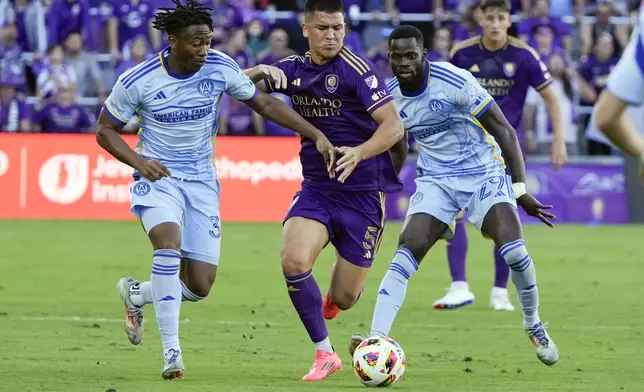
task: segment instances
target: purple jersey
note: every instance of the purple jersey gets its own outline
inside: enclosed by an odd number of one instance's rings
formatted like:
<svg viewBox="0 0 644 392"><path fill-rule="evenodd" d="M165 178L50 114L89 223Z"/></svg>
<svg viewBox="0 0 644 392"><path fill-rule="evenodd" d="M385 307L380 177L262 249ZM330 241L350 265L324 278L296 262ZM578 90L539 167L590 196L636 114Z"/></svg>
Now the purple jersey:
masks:
<svg viewBox="0 0 644 392"><path fill-rule="evenodd" d="M590 54L580 65L578 71L581 76L591 85L598 95L603 90L606 85L607 80L610 73L616 65L619 59L617 57L613 57L602 63L594 54Z"/></svg>
<svg viewBox="0 0 644 392"><path fill-rule="evenodd" d="M24 100L17 98L13 98L7 101L0 101L0 132L20 132L20 123L25 120L29 120L29 108L27 104Z"/></svg>
<svg viewBox="0 0 644 392"><path fill-rule="evenodd" d="M450 62L456 66L467 70L473 74L481 85L492 95L511 125L516 129L520 127L525 102L529 86L539 91L551 84L552 80L546 66L540 59L535 50L516 38L509 37L506 46L497 51L489 51L483 47L480 36L471 39L455 45L450 54Z"/></svg>
<svg viewBox="0 0 644 392"><path fill-rule="evenodd" d="M118 19L119 23L118 28L119 49L123 47L124 43L138 36L143 36L148 37L148 30L149 20L153 18L154 14L154 6L147 0L139 0L136 5L130 0L122 0L113 5L112 17Z"/></svg>
<svg viewBox="0 0 644 392"><path fill-rule="evenodd" d="M51 133L77 133L86 132L92 123L89 115L82 106L75 104L68 106L61 106L56 103L50 103L35 114L33 119L34 123L40 125L42 132Z"/></svg>
<svg viewBox="0 0 644 392"><path fill-rule="evenodd" d="M377 122L371 117L372 113L393 99L383 80L376 74L373 64L368 60L351 52L348 48L344 47L332 61L322 65L315 64L308 53L306 57L292 56L273 64L286 74L290 85L285 89L277 91L268 79L264 79L268 92L280 92L291 97L295 110L311 123L323 132L334 146L357 146L370 139L378 127ZM329 179L323 157L317 150L314 142L303 138L300 158L303 169L304 183L342 191L375 191L394 192L402 189L402 184L396 175L390 153L386 152L360 163L344 184L339 183L336 179Z"/></svg>
<svg viewBox="0 0 644 392"><path fill-rule="evenodd" d="M540 18L532 18L521 21L518 26L518 34L528 36L530 45L535 46L534 38L532 38L537 31L537 29L543 26L549 27L553 31L555 39L552 44L559 47L563 47L563 43L562 38L567 37L571 34L569 25L561 20L560 18L552 17L542 17Z"/></svg>
<svg viewBox="0 0 644 392"><path fill-rule="evenodd" d="M54 0L51 6L47 17L48 35L48 45L62 44L69 34L76 33L82 33L85 38L87 34L91 29L91 20L89 16L89 6L86 0L58 0Z"/></svg>

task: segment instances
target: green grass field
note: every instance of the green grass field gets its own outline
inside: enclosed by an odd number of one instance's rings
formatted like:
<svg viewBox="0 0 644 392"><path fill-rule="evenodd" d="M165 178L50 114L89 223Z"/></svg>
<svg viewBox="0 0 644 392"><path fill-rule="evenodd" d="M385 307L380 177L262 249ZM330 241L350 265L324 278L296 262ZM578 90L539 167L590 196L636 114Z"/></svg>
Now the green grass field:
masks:
<svg viewBox="0 0 644 392"><path fill-rule="evenodd" d="M146 309L147 326L142 347L131 346L122 329L122 306L114 288L119 278L127 274L142 279L149 277L151 248L136 222L0 221L0 335L2 339L2 365L0 369L0 391L124 391L279 391L308 390L356 391L363 388L353 373L346 347L350 335L369 328L377 288L395 248L399 225L389 224L382 247L367 283L366 293L356 307L329 323L331 338L346 367L322 384L305 384L299 380L312 363L314 350L287 296L279 264L279 224L225 224L219 278L210 297L204 303L183 305L181 334L186 370L185 379L171 382L160 380L161 363L160 342L152 307ZM482 239L471 227L470 235L469 279L478 300L472 307L451 312L437 312L430 307L449 282L443 243L427 256L418 274L412 279L405 303L391 333L407 352L408 368L403 380L393 388L403 391L559 391L642 391L644 387L644 315L642 305L644 294L644 226L595 228L562 226L553 230L532 226L525 229L529 249L537 265L541 302L540 311L560 349L560 362L550 369L539 362L522 328L520 312L496 313L487 308L493 272L491 243ZM333 253L328 248L316 265L316 277L323 291L327 289Z"/></svg>

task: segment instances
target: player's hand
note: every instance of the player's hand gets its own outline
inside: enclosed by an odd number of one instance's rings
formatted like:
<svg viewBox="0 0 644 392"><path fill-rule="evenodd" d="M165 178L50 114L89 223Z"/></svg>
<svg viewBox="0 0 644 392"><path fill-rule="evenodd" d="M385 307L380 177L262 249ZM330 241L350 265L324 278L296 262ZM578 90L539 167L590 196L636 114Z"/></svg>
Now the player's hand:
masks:
<svg viewBox="0 0 644 392"><path fill-rule="evenodd" d="M143 159L139 165L135 168L140 174L149 180L154 182L164 177L170 177L171 174L168 168L163 165L160 161L156 160L151 160Z"/></svg>
<svg viewBox="0 0 644 392"><path fill-rule="evenodd" d="M273 66L267 65L258 65L257 68L261 74L269 79L272 83L276 90L280 90L288 88L288 80L284 72L279 68Z"/></svg>
<svg viewBox="0 0 644 392"><path fill-rule="evenodd" d="M539 219L545 224L550 227L554 227L554 223L551 223L549 219L554 219L557 217L555 215L544 210L552 209L554 207L551 205L545 205L541 204L538 200L528 193L526 193L517 199L517 203L521 206L528 215L535 217Z"/></svg>
<svg viewBox="0 0 644 392"><path fill-rule="evenodd" d="M568 157L567 150L565 142L553 142L551 146L551 163L554 170L557 171L568 161Z"/></svg>
<svg viewBox="0 0 644 392"><path fill-rule="evenodd" d="M343 156L337 161L335 171L338 172L343 171L338 178L339 183L344 183L349 176L360 162L364 159L363 155L361 151L358 147L340 147L335 150Z"/></svg>
<svg viewBox="0 0 644 392"><path fill-rule="evenodd" d="M335 164L336 150L327 137L322 134L316 139L316 148L324 157L327 168L327 171L329 175L329 178L335 178Z"/></svg>

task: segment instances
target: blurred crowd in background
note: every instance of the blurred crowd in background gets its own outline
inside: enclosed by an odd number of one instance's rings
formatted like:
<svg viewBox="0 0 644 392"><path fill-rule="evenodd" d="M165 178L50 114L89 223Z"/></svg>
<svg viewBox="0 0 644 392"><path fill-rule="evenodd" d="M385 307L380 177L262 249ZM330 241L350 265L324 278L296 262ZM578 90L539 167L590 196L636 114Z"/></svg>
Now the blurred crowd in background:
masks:
<svg viewBox="0 0 644 392"><path fill-rule="evenodd" d="M0 132L52 132L69 133L92 132L100 108L118 75L153 56L167 44L167 37L152 28L151 22L160 8L174 6L170 0L0 0ZM567 141L580 146L579 151L592 155L609 155L613 152L596 130L588 124L589 110L606 83L607 76L618 60L633 28L632 18L638 11L640 0L512 0L515 22L510 32L535 48L554 77L568 131ZM481 33L479 25L480 11L476 0L345 0L347 28L345 42L353 51L366 56L385 80L392 77L387 58L387 38L392 28L401 23L413 24L422 30L431 61L449 61L449 49L456 43ZM259 64L269 64L293 54L305 54L308 45L301 32L305 0L205 0L212 9L215 23L213 46L231 56L243 69ZM289 131L253 114L244 104L227 98L222 102L219 135L294 135ZM530 94L526 105L525 128L536 133L535 143L548 142L550 126L545 107L538 94Z"/></svg>

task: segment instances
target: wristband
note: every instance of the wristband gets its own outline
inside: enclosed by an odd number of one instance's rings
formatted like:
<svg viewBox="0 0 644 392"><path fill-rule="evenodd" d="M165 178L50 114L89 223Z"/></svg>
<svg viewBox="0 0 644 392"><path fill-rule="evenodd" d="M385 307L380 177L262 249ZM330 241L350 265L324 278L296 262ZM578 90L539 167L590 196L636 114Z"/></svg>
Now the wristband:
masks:
<svg viewBox="0 0 644 392"><path fill-rule="evenodd" d="M517 199L527 193L526 187L525 183L521 182L517 182L519 183L513 183L512 186L513 191L515 199Z"/></svg>

